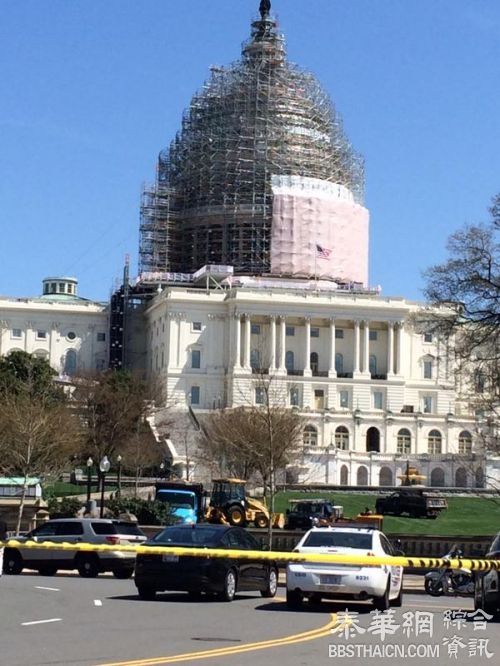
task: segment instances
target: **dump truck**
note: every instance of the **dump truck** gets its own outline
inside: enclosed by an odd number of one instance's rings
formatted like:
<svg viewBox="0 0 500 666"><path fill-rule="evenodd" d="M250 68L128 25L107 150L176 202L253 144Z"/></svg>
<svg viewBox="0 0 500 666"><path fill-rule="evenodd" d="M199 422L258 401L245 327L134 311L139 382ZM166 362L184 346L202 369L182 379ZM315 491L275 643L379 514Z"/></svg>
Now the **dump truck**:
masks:
<svg viewBox="0 0 500 666"><path fill-rule="evenodd" d="M204 520L206 508L205 495L202 483L196 483L177 481L158 481L155 485L155 500L166 502L170 507L175 522L180 523L196 523Z"/></svg>
<svg viewBox="0 0 500 666"><path fill-rule="evenodd" d="M245 486L246 481L234 478L223 478L212 480L212 491L206 517L209 522L220 523L227 523L232 525L245 526L251 524L259 528L266 528L271 520L274 527L283 528L285 522L284 513L271 513L264 503L247 495Z"/></svg>
<svg viewBox="0 0 500 666"><path fill-rule="evenodd" d="M406 514L412 517L418 517L437 518L440 512L448 508L447 501L443 495L437 492L425 489L410 486L399 489L389 495L377 498L376 503L376 512L379 514L390 514L399 515Z"/></svg>

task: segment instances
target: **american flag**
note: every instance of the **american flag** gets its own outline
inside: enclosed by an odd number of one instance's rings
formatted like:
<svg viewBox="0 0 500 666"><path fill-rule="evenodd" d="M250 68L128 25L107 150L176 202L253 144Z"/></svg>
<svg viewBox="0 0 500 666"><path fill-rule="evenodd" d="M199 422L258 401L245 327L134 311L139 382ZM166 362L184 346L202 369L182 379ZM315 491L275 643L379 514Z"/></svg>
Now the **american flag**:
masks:
<svg viewBox="0 0 500 666"><path fill-rule="evenodd" d="M330 258L331 252L333 252L329 249L323 247L318 244L316 244L316 256L319 258L326 259Z"/></svg>

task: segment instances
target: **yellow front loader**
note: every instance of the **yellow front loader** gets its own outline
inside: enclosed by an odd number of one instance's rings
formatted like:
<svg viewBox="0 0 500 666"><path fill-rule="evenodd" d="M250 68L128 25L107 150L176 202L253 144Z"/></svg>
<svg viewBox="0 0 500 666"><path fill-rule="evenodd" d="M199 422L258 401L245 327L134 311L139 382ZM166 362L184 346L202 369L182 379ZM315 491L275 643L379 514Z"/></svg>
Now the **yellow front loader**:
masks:
<svg viewBox="0 0 500 666"><path fill-rule="evenodd" d="M209 507L207 509L207 521L217 523L224 523L241 526L253 525L259 528L267 528L271 517L269 510L264 503L259 500L247 496L245 488L246 481L232 478L214 479ZM285 521L284 514L272 513L272 527L283 528Z"/></svg>

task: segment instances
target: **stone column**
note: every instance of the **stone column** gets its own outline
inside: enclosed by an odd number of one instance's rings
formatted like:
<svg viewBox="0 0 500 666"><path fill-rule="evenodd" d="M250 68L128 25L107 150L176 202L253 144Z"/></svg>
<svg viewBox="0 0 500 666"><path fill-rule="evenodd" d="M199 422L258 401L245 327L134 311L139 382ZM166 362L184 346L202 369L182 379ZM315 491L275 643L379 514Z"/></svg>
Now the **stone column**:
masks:
<svg viewBox="0 0 500 666"><path fill-rule="evenodd" d="M270 345L269 366L270 374L276 370L276 318L273 314L270 317Z"/></svg>
<svg viewBox="0 0 500 666"><path fill-rule="evenodd" d="M370 331L369 322L365 320L364 325L364 341L363 348L364 346L363 357L364 357L363 362L363 373L368 375L370 371L369 364L369 335Z"/></svg>
<svg viewBox="0 0 500 666"><path fill-rule="evenodd" d="M387 373L388 377L393 376L394 372L394 322L388 322L388 338L387 361Z"/></svg>
<svg viewBox="0 0 500 666"><path fill-rule="evenodd" d="M280 319L280 337L279 360L279 365L278 369L280 373L286 373L285 363L286 345L286 319L282 316Z"/></svg>
<svg viewBox="0 0 500 666"><path fill-rule="evenodd" d="M336 330L335 325L335 319L330 317L330 358L328 376L331 377L336 377L335 362L336 345L335 344L335 334Z"/></svg>
<svg viewBox="0 0 500 666"><path fill-rule="evenodd" d="M360 325L359 321L355 320L354 323L354 354L353 371L354 375L359 374L360 372Z"/></svg>
<svg viewBox="0 0 500 666"><path fill-rule="evenodd" d="M243 365L245 369L250 369L250 353L251 331L251 320L249 315L245 315L245 329L244 352L244 361Z"/></svg>
<svg viewBox="0 0 500 666"><path fill-rule="evenodd" d="M404 341L403 338L404 330L404 326L403 322L399 322L397 330L397 342L396 347L397 345L396 366L396 375L401 375L402 370L403 354Z"/></svg>
<svg viewBox="0 0 500 666"><path fill-rule="evenodd" d="M236 329L235 334L235 348L233 364L235 369L241 369L241 316L239 313L235 313L234 317L234 321Z"/></svg>
<svg viewBox="0 0 500 666"><path fill-rule="evenodd" d="M310 367L310 347L311 321L310 317L305 317L305 333L306 337L305 344L305 351L304 376L311 376L312 374Z"/></svg>

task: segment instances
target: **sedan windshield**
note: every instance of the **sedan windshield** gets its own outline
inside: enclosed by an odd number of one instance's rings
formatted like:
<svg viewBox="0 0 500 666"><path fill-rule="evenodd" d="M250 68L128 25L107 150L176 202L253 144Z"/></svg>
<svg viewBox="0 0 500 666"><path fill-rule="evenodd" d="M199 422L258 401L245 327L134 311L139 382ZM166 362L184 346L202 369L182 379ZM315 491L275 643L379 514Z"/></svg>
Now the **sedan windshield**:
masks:
<svg viewBox="0 0 500 666"><path fill-rule="evenodd" d="M367 550L372 549L372 534L363 533L339 532L325 532L315 531L310 533L302 545L302 547L328 547L351 548Z"/></svg>
<svg viewBox="0 0 500 666"><path fill-rule="evenodd" d="M216 546L219 542L221 535L221 531L216 528L204 527L203 529L175 527L168 527L158 534L152 539L156 542L159 542L170 545L187 546L205 546L209 547Z"/></svg>

